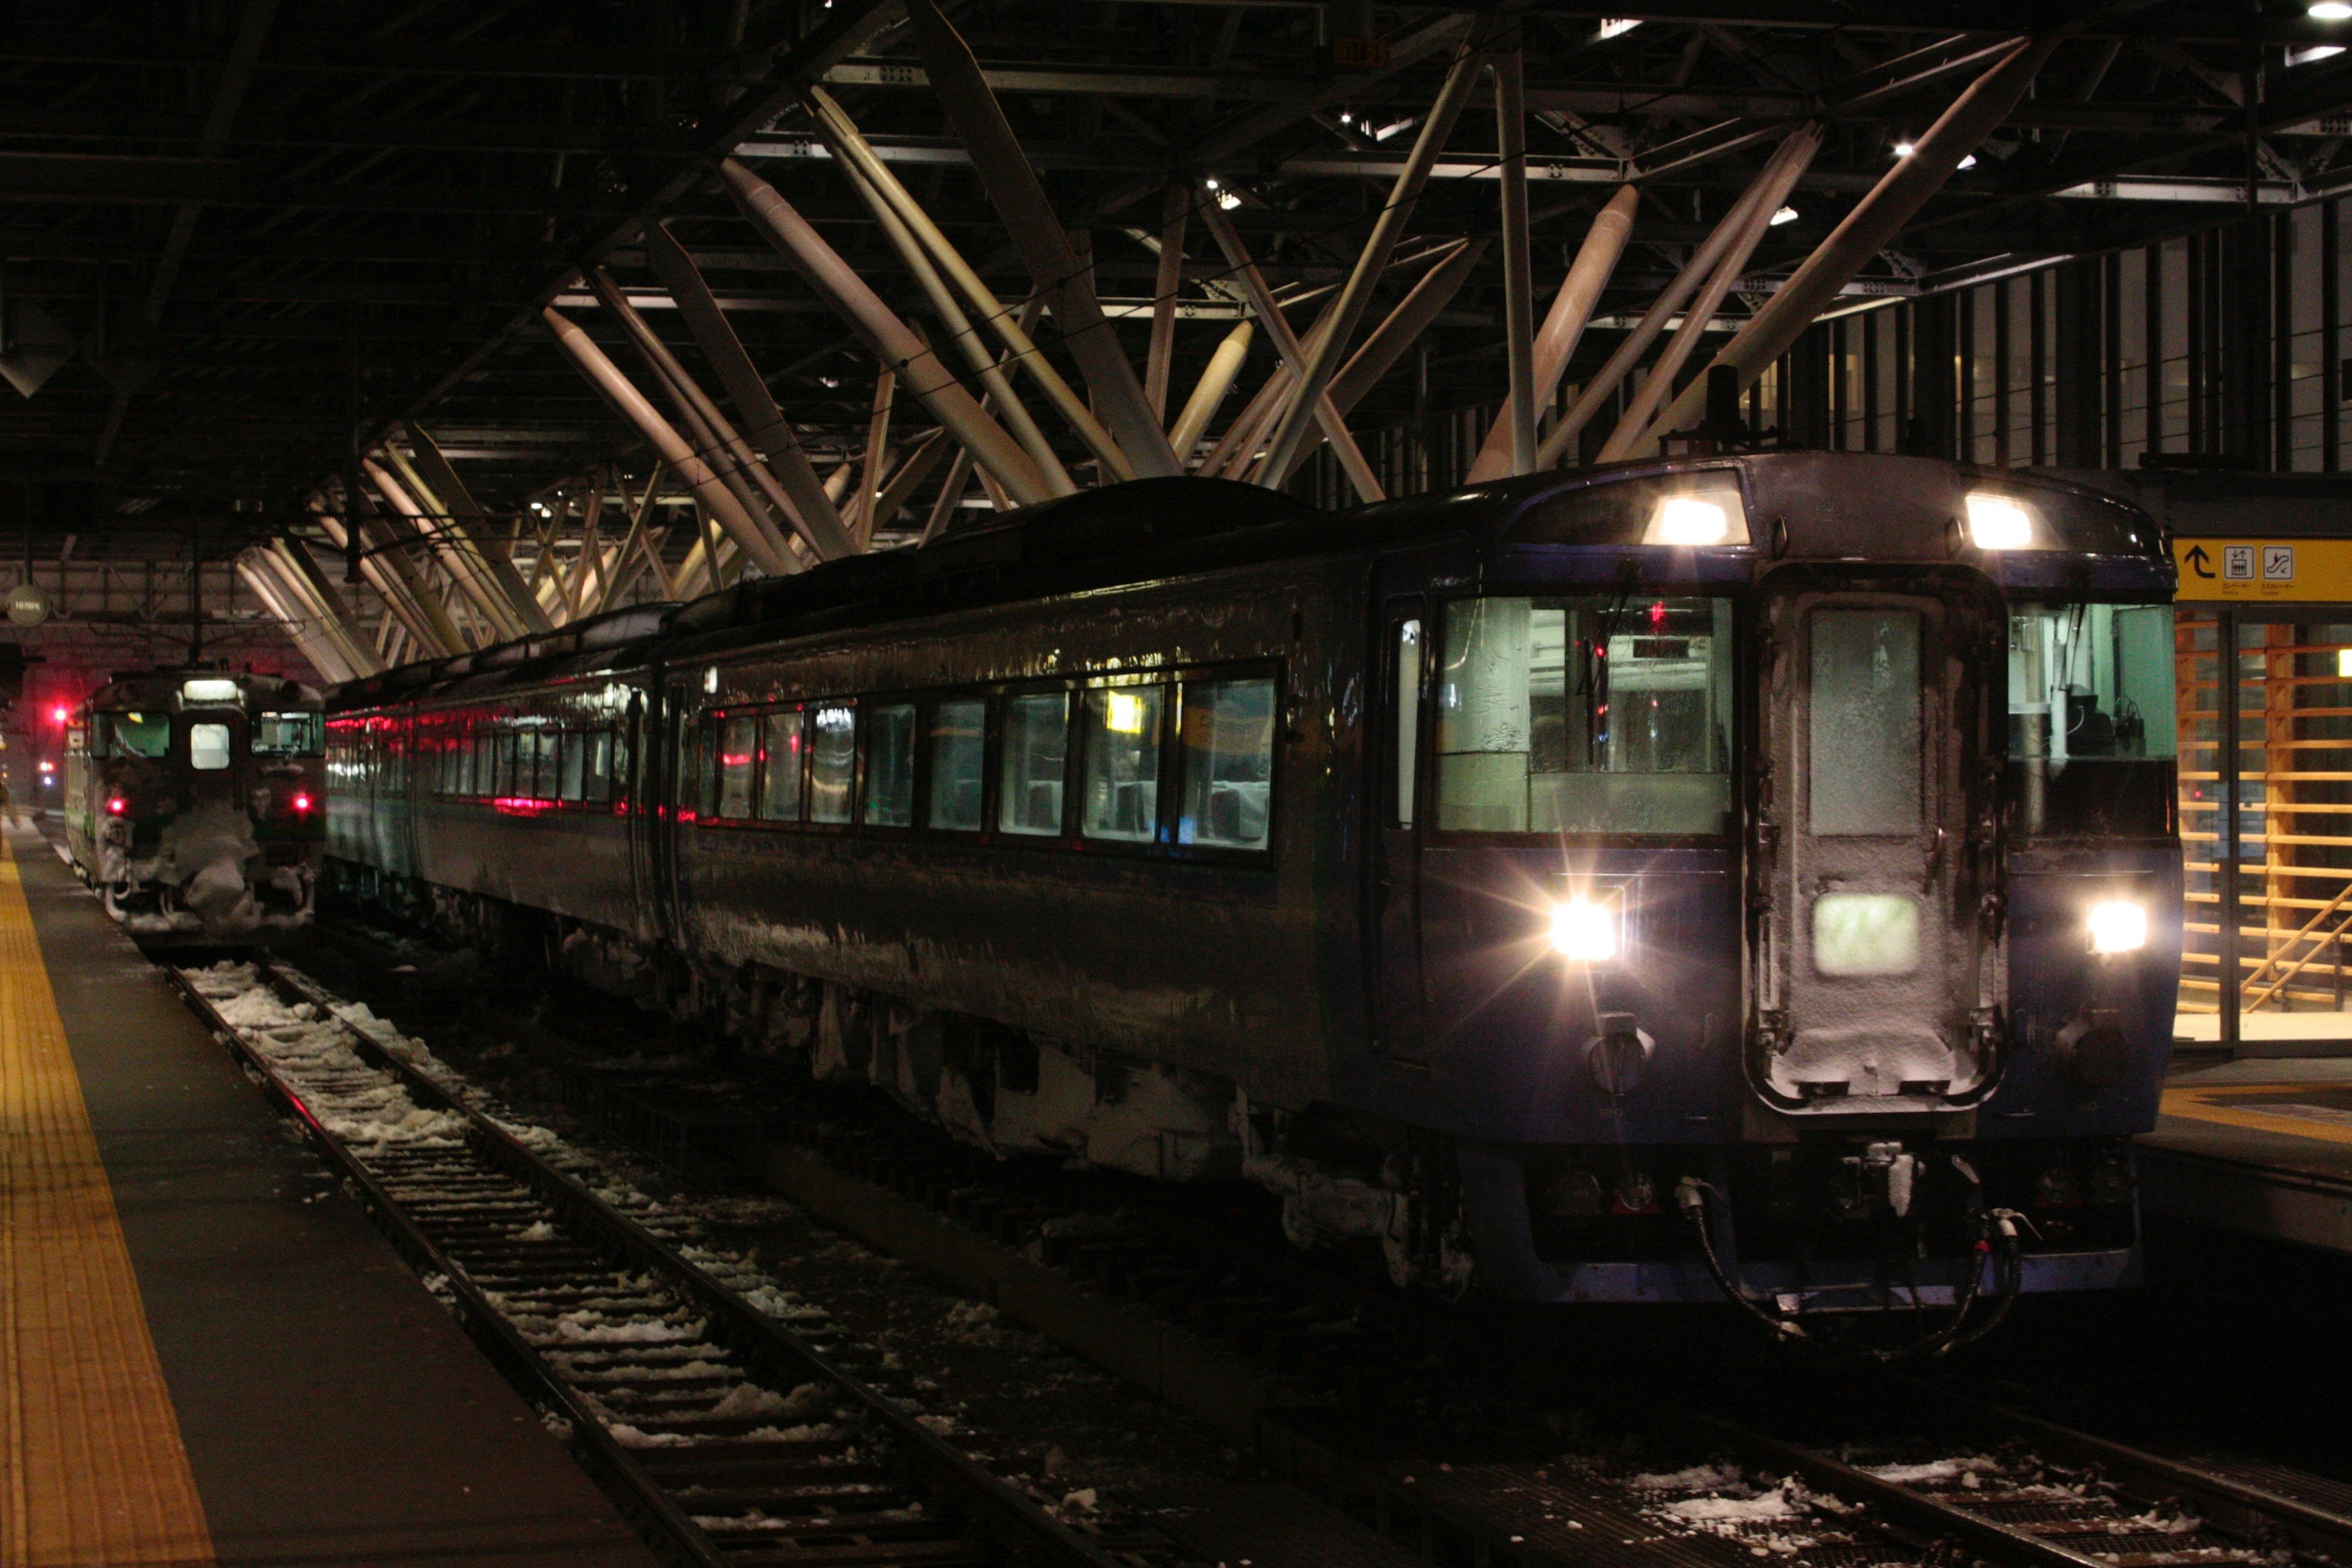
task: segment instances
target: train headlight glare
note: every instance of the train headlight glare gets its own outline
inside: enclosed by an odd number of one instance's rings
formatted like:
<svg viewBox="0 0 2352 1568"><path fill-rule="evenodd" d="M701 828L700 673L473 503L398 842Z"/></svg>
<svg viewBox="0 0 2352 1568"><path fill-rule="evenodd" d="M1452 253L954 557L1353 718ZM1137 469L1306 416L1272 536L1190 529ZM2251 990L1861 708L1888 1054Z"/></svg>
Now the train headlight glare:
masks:
<svg viewBox="0 0 2352 1568"><path fill-rule="evenodd" d="M1580 895L1557 903L1552 908L1549 938L1555 951L1570 960L1581 963L1604 962L1615 958L1621 946L1616 910Z"/></svg>
<svg viewBox="0 0 2352 1568"><path fill-rule="evenodd" d="M2010 550L2030 548L2034 542L2033 519L2030 511L2022 505L2008 498L1990 493L1979 492L1968 494L1966 503L1970 541L1979 550Z"/></svg>
<svg viewBox="0 0 2352 1568"><path fill-rule="evenodd" d="M1748 534L1743 502L1738 490L1729 488L1664 497L1654 507L1642 541L1648 545L1695 547L1748 543Z"/></svg>
<svg viewBox="0 0 2352 1568"><path fill-rule="evenodd" d="M2118 899L2101 901L2091 908L2087 916L2093 953L2105 955L2136 952L2146 946L2148 936L2148 916L2146 907L2134 900Z"/></svg>

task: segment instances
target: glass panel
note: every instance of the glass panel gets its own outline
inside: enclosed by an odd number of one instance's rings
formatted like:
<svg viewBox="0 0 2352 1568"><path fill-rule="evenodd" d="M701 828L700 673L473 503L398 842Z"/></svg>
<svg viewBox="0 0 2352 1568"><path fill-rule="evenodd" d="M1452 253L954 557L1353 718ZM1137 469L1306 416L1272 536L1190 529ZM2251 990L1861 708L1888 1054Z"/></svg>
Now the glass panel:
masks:
<svg viewBox="0 0 2352 1568"><path fill-rule="evenodd" d="M887 704L868 709L863 821L871 826L912 826L914 796L913 752L916 711L913 704Z"/></svg>
<svg viewBox="0 0 2352 1568"><path fill-rule="evenodd" d="M497 798L509 798L512 793L515 736L509 731L490 736L492 763L490 795Z"/></svg>
<svg viewBox="0 0 2352 1568"><path fill-rule="evenodd" d="M770 713L765 720L765 755L761 816L767 820L794 821L800 819L804 752L803 712L798 708Z"/></svg>
<svg viewBox="0 0 2352 1568"><path fill-rule="evenodd" d="M562 754L562 779L561 798L568 803L583 800L586 768L587 736L576 731L565 735Z"/></svg>
<svg viewBox="0 0 2352 1568"><path fill-rule="evenodd" d="M97 715L100 740L98 754L104 756L162 758L168 752L170 738L169 718L134 713L108 713Z"/></svg>
<svg viewBox="0 0 2352 1568"><path fill-rule="evenodd" d="M1395 684L1396 824L1409 828L1414 822L1417 772L1418 729L1423 659L1422 621L1415 619L1401 622L1397 633Z"/></svg>
<svg viewBox="0 0 2352 1568"><path fill-rule="evenodd" d="M474 797L490 794L489 783L491 738L477 732L464 742L467 771L465 793Z"/></svg>
<svg viewBox="0 0 2352 1568"><path fill-rule="evenodd" d="M2176 748L2176 680L2173 611L2167 606L2080 604L2015 605L2011 615L2009 657L2009 786L2017 825L2026 835L2165 835L2171 832Z"/></svg>
<svg viewBox="0 0 2352 1568"><path fill-rule="evenodd" d="M974 832L982 826L982 792L986 705L983 700L957 700L937 702L933 710L929 732L930 773L928 807L928 826L935 829Z"/></svg>
<svg viewBox="0 0 2352 1568"><path fill-rule="evenodd" d="M201 722L190 726L190 765L193 771L220 771L229 767L232 760L231 729L227 724Z"/></svg>
<svg viewBox="0 0 2352 1568"><path fill-rule="evenodd" d="M518 765L518 795L533 799L552 798L555 782L555 736L541 730L524 733Z"/></svg>
<svg viewBox="0 0 2352 1568"><path fill-rule="evenodd" d="M589 803L604 804L610 801L613 736L609 730L597 730L585 735L583 790L583 798Z"/></svg>
<svg viewBox="0 0 2352 1568"><path fill-rule="evenodd" d="M1811 663L1810 702L1810 831L1818 836L1897 836L1916 833L1921 820L1920 616L1911 610L1822 610L1811 616Z"/></svg>
<svg viewBox="0 0 2352 1568"><path fill-rule="evenodd" d="M1064 781L1067 742L1068 695L1063 692L1019 694L1005 700L1003 748L1001 767L998 826L1003 832L1026 835L1056 835L1062 830Z"/></svg>
<svg viewBox="0 0 2352 1568"><path fill-rule="evenodd" d="M810 820L822 823L845 823L851 820L852 793L856 763L855 706L837 703L819 705L814 709L809 789Z"/></svg>
<svg viewBox="0 0 2352 1568"><path fill-rule="evenodd" d="M1448 609L1438 689L1438 827L1454 831L1720 835L1730 803L1732 608L1728 599L1689 597L1642 601L1620 595L1573 598L1490 598L1460 602Z"/></svg>
<svg viewBox="0 0 2352 1568"><path fill-rule="evenodd" d="M722 819L740 820L751 816L759 723L755 716L740 715L726 719L720 728L719 745L719 799L716 815Z"/></svg>
<svg viewBox="0 0 2352 1568"><path fill-rule="evenodd" d="M1181 690L1182 803L1176 833L1179 843L1226 848L1264 849L1268 842L1271 777L1274 757L1275 689L1271 679L1187 683ZM1401 773L1404 802L1410 813L1410 767Z"/></svg>
<svg viewBox="0 0 2352 1568"><path fill-rule="evenodd" d="M251 750L257 755L319 755L322 746L322 716L317 712L265 712L256 724Z"/></svg>
<svg viewBox="0 0 2352 1568"><path fill-rule="evenodd" d="M1156 837L1162 710L1166 688L1156 686L1089 689L1085 694L1086 736L1083 833L1092 838L1149 842Z"/></svg>
<svg viewBox="0 0 2352 1568"><path fill-rule="evenodd" d="M1920 961L1919 910L1916 899L1901 894L1828 893L1815 899L1812 908L1812 948L1814 967L1822 976L1842 977L1909 974L1916 970Z"/></svg>

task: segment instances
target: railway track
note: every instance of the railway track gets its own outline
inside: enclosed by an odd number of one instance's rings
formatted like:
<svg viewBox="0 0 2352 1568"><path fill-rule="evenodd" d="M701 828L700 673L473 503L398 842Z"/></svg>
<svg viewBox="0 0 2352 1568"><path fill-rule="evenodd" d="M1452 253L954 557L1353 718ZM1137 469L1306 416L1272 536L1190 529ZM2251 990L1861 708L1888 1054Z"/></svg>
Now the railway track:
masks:
<svg viewBox="0 0 2352 1568"><path fill-rule="evenodd" d="M718 1568L782 1563L889 1565L1037 1564L1039 1568L1123 1568L1143 1560L1076 1531L951 1443L952 1419L912 1411L845 1365L856 1350L788 1327L797 1304L731 1257L700 1245L696 1227L625 1190L596 1186L596 1170L541 1130L522 1125L338 1016L334 1000L291 969L268 964L171 972L194 1008L292 1112L406 1256L646 1534L677 1562Z"/></svg>

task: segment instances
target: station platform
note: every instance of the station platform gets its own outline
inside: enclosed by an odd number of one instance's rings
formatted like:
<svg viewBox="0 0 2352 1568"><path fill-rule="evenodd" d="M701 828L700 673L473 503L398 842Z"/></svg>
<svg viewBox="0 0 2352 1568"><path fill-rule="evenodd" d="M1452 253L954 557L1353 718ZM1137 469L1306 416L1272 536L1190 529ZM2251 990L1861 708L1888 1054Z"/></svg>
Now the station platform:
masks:
<svg viewBox="0 0 2352 1568"><path fill-rule="evenodd" d="M654 1556L304 1148L36 832L11 825L0 836L0 1564L26 1568L223 1564L496 1564L502 1568L650 1568Z"/></svg>
<svg viewBox="0 0 2352 1568"><path fill-rule="evenodd" d="M2149 1215L2292 1243L2352 1254L2352 1058L2321 1050L2306 1055L2286 1055L2274 1036L2269 1050L2203 1065L2191 1048L2176 1052L2181 1065L2168 1079L2157 1129L2138 1141L2143 1205Z"/></svg>

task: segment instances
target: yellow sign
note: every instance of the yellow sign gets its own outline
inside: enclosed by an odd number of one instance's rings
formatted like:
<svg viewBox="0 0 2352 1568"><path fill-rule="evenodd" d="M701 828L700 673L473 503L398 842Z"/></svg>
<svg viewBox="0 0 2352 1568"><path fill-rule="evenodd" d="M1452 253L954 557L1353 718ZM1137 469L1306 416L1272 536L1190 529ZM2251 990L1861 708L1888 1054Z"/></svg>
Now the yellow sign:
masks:
<svg viewBox="0 0 2352 1568"><path fill-rule="evenodd" d="M2177 537L2171 542L2178 572L2177 597L2182 602L2352 602L2352 539L2269 540L2239 538Z"/></svg>

